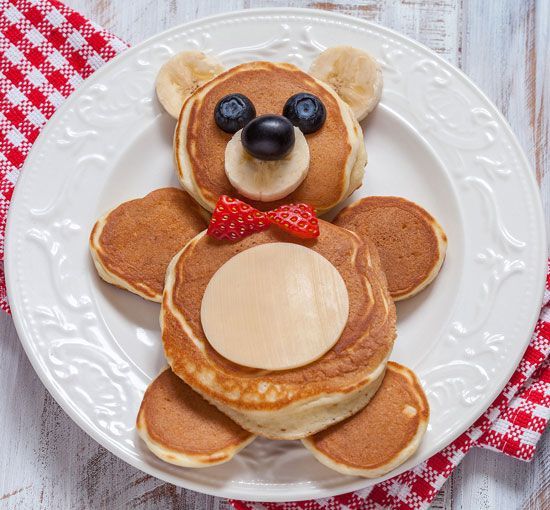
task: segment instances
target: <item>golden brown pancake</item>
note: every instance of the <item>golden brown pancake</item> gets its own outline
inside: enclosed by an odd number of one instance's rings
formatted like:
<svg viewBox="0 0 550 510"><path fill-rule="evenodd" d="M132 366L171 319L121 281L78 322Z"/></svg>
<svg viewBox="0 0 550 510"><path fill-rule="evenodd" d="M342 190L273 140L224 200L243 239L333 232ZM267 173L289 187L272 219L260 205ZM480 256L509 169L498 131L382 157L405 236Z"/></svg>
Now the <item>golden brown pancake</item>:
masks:
<svg viewBox="0 0 550 510"><path fill-rule="evenodd" d="M363 242L356 234L320 220L320 238L313 240L302 240L273 228L233 243L221 242L200 233L174 258L168 270L161 314L161 328L166 358L174 372L208 400L246 429L256 434L275 439L294 439L307 436L355 413L366 404L379 385L395 338L395 308L387 290L386 282L375 247L369 241ZM254 246L273 242L297 243L313 249L331 262L341 274L349 293L349 319L337 343L322 357L306 366L284 371L262 371L234 364L220 356L208 343L201 326L200 313L201 301L207 285L216 271L234 255Z"/></svg>
<svg viewBox="0 0 550 510"><path fill-rule="evenodd" d="M425 210L415 203L400 197L380 196L364 198L343 209L335 219L334 224L353 231L363 238L368 238L376 245L387 280L390 293L394 300L401 300L415 295L433 281L442 266L445 257L447 242L446 234L436 220Z"/></svg>
<svg viewBox="0 0 550 510"><path fill-rule="evenodd" d="M388 362L385 376L379 390L365 408L350 418L310 437L302 440L304 444L320 462L341 473L371 478L381 476L396 468L411 456L417 449L426 430L429 418L429 405L419 381L411 370L394 362Z"/></svg>
<svg viewBox="0 0 550 510"><path fill-rule="evenodd" d="M108 282L137 294L149 300L161 302L166 269L173 256L191 239L199 232L207 227L208 215L186 192L175 188L164 188L152 192L143 198L125 202L112 210L96 222L90 236L90 248L95 265L101 277Z"/></svg>
<svg viewBox="0 0 550 510"><path fill-rule="evenodd" d="M141 404L136 423L138 433L153 453L166 462L187 467L205 467L226 462L254 439L253 435L243 429L196 393L170 370L166 368L147 388Z"/></svg>
<svg viewBox="0 0 550 510"><path fill-rule="evenodd" d="M174 140L174 148L177 174L183 186L205 208L213 210L218 197L223 194L241 198L262 210L271 209L282 203L303 202L310 204L321 213L331 208L348 196L360 185L366 161L362 131L349 108L330 87L290 64L263 62L249 62L235 67L217 76L190 96L182 108ZM214 121L214 110L217 103L224 95L237 92L245 95L253 101L258 116L266 113L281 114L286 100L298 92L311 92L323 100L327 113L327 118L322 128L314 133L306 135L310 153L310 166L306 178L296 190L282 200L271 202L256 202L245 199L232 187L225 173L225 148L232 135L221 130Z"/></svg>

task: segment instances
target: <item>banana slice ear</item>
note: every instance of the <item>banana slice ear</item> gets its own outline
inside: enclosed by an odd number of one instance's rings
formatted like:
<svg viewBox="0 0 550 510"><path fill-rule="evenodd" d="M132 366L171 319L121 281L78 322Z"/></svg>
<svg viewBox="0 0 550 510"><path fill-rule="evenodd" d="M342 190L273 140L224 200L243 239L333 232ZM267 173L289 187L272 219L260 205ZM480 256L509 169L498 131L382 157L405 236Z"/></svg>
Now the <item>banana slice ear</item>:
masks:
<svg viewBox="0 0 550 510"><path fill-rule="evenodd" d="M158 99L167 112L174 118L178 118L184 102L196 89L225 70L222 64L215 58L198 51L183 51L170 58L160 69L156 81L156 91Z"/></svg>
<svg viewBox="0 0 550 510"><path fill-rule="evenodd" d="M331 85L343 100L350 106L358 121L363 120L374 108L379 102L382 90L383 82L382 72L380 66L374 57L362 50L349 46L336 46L327 49L316 58L309 69L309 73L316 78Z"/></svg>

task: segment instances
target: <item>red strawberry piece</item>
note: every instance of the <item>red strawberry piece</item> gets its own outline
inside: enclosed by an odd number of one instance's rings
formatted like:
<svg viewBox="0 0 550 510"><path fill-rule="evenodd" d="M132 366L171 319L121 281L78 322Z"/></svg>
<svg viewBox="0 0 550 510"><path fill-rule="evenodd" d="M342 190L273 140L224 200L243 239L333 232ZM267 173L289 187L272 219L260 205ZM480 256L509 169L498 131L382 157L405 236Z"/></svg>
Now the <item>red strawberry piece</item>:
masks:
<svg viewBox="0 0 550 510"><path fill-rule="evenodd" d="M270 224L266 214L239 200L222 194L217 201L207 232L207 234L219 240L237 241L254 233L266 230Z"/></svg>
<svg viewBox="0 0 550 510"><path fill-rule="evenodd" d="M267 213L268 218L273 224L286 231L300 238L317 238L319 235L319 223L314 210L310 205L300 203L296 204L283 205L274 210Z"/></svg>

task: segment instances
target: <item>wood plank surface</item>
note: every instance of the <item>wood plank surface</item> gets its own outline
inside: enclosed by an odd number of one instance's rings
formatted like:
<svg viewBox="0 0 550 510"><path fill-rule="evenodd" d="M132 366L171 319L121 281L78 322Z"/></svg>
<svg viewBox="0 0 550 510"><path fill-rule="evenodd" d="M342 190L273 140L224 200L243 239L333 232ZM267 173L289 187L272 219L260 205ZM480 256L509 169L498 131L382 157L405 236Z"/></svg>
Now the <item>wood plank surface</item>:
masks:
<svg viewBox="0 0 550 510"><path fill-rule="evenodd" d="M180 23L216 13L249 7L282 6L316 7L349 14L386 25L424 43L450 62L462 68L501 109L511 124L530 160L541 186L547 221L550 216L549 126L550 120L550 2L546 0L394 0L340 1L326 2L251 0L135 0L131 1L85 0L65 0L69 5L131 43L136 43L158 32ZM0 445L0 508L90 509L105 508L220 510L229 508L225 501L177 488L144 474L116 458L79 429L52 399L35 374L20 345L9 316L0 315L0 407L0 429L4 438ZM550 436L548 432L542 439L534 462L526 463L492 452L476 449L471 451L443 488L432 507L439 509L550 509Z"/></svg>

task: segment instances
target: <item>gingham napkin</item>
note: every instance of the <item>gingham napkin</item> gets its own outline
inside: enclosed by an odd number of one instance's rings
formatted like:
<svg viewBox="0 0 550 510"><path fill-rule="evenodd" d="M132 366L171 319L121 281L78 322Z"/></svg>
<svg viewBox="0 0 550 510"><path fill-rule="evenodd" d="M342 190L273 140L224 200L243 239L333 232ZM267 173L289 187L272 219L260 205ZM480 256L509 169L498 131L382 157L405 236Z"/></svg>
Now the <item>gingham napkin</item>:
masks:
<svg viewBox="0 0 550 510"><path fill-rule="evenodd" d="M62 102L82 81L112 57L127 48L126 44L56 0L0 0L0 257L2 256L6 214L19 172L32 144L47 121ZM471 447L478 446L494 449L524 460L530 460L550 416L550 363L547 358L550 351L550 312L548 305L550 291L547 291L543 310L530 344L521 363L504 390L487 411L471 428L445 449L414 469L368 489L325 500L281 504L232 502L237 509L339 509L344 505L352 509L384 508L399 509L427 507L448 476ZM9 311L2 267L0 263L0 308Z"/></svg>

